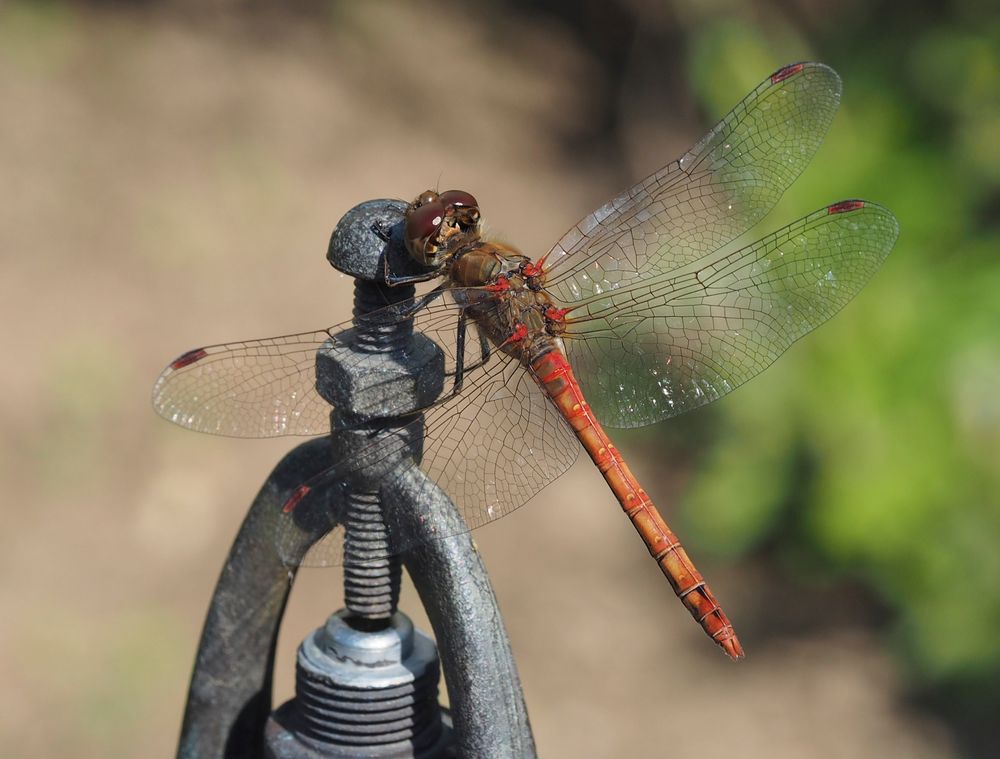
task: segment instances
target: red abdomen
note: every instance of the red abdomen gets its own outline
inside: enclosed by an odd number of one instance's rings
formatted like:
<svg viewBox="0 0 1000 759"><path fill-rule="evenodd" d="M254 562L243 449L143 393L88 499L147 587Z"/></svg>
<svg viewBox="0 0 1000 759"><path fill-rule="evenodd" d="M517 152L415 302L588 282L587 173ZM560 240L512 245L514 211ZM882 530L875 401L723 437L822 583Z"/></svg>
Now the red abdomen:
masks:
<svg viewBox="0 0 1000 759"><path fill-rule="evenodd" d="M678 540L638 482L592 413L576 381L569 363L560 350L553 349L533 361L530 368L550 399L570 425L607 482L620 504L679 598L703 629L734 659L742 657L743 651L731 624L701 575Z"/></svg>

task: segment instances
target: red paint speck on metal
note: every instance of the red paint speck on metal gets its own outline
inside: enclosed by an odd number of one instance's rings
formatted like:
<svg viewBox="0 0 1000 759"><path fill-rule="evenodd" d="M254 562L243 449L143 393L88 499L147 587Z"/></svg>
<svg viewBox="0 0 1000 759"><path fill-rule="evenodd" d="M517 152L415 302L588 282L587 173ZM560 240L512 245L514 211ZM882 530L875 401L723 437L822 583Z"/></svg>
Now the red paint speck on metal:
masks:
<svg viewBox="0 0 1000 759"><path fill-rule="evenodd" d="M799 63L786 66L780 69L770 76L772 84L778 83L798 73L803 70L805 64Z"/></svg>
<svg viewBox="0 0 1000 759"><path fill-rule="evenodd" d="M865 206L865 202L860 200L845 200L828 206L827 211L829 215L857 210Z"/></svg>
<svg viewBox="0 0 1000 759"><path fill-rule="evenodd" d="M286 502L282 508L282 512L286 514L291 512L297 505L312 489L307 485L300 485L293 493Z"/></svg>
<svg viewBox="0 0 1000 759"><path fill-rule="evenodd" d="M207 355L207 350L199 348L187 352L181 355L170 364L170 369L177 370L192 364Z"/></svg>

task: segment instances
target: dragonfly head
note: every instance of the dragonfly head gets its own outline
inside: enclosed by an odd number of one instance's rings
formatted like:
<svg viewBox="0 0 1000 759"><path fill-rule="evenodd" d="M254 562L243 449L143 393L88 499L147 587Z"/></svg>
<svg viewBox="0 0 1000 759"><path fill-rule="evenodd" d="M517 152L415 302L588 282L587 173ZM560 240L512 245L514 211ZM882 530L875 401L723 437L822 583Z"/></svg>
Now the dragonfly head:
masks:
<svg viewBox="0 0 1000 759"><path fill-rule="evenodd" d="M411 204L405 215L405 241L408 252L416 261L426 266L439 267L445 263L453 249L447 242L457 234L478 234L480 215L478 203L472 195L460 190L450 190L439 194L431 189L420 194Z"/></svg>

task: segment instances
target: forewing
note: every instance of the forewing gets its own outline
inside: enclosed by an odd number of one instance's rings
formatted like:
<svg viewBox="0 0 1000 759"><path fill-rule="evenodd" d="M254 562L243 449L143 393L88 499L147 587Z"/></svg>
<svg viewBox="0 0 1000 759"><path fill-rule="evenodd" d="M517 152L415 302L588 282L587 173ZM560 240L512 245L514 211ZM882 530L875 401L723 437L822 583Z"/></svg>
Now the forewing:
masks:
<svg viewBox="0 0 1000 759"><path fill-rule="evenodd" d="M831 68L819 63L802 63L782 68L758 86L687 153L584 218L559 241L546 257L550 293L569 304L656 275L666 274L708 255L748 230L768 212L813 157L835 114L841 94L841 80Z"/></svg>
<svg viewBox="0 0 1000 759"><path fill-rule="evenodd" d="M658 277L592 297L570 311L567 351L588 400L603 423L615 427L638 427L676 415L717 399L762 371L794 342L836 313L859 291L886 258L898 235L898 222L888 210L866 201L844 201L819 210L751 245L710 262L696 271Z"/></svg>
<svg viewBox="0 0 1000 759"><path fill-rule="evenodd" d="M580 450L571 430L521 363L495 350L488 360L468 370L460 393L454 393L424 413L424 453L421 466L458 506L468 530L476 528L512 512L567 470ZM287 561L295 556L304 530L313 535L328 529L326 536L312 547L301 564L309 567L342 564L343 525L339 511L324 512L310 505L305 516L297 513L304 502L285 515L278 536L278 550ZM350 480L356 458L370 462L380 456L399 457L402 444L389 441L372 450L359 451L352 461L341 461L324 475L324 480ZM393 535L391 552L401 552L415 545L409 535ZM468 343L479 345L476 325L471 325Z"/></svg>
<svg viewBox="0 0 1000 759"><path fill-rule="evenodd" d="M159 376L153 388L153 406L161 416L179 425L199 432L240 437L268 437L286 435L314 435L328 432L330 407L315 391L315 353L331 335L325 330L265 339L220 344L192 350L175 359Z"/></svg>
<svg viewBox="0 0 1000 759"><path fill-rule="evenodd" d="M425 303L422 296L400 302L326 329L280 337L220 344L191 350L174 360L159 376L153 390L153 407L163 417L179 425L200 432L239 437L262 437L328 434L331 407L316 391L316 353L325 345L354 339L359 320L362 331L397 333L415 329L431 336L444 351L446 371L453 376L456 363L456 329L459 311L449 291ZM372 353L358 350L342 361L372 361ZM468 344L467 351L478 352L478 344Z"/></svg>

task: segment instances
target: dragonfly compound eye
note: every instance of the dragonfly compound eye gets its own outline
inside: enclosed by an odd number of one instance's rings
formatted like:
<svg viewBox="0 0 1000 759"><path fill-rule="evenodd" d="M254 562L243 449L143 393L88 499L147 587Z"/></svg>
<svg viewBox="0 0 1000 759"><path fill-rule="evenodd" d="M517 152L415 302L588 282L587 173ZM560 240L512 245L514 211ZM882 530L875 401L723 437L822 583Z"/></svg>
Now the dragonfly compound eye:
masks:
<svg viewBox="0 0 1000 759"><path fill-rule="evenodd" d="M422 193L413 201L412 206L417 207L422 206L440 199L438 193L433 190L427 190Z"/></svg>
<svg viewBox="0 0 1000 759"><path fill-rule="evenodd" d="M421 205L415 205L407 212L405 230L406 246L411 256L424 265L434 265L439 242L438 236L445 218L445 206L436 198Z"/></svg>
<svg viewBox="0 0 1000 759"><path fill-rule="evenodd" d="M464 227L472 227L479 223L480 214L477 200L470 193L460 190L449 190L439 195L439 200L445 207L447 212L453 215L457 223Z"/></svg>
<svg viewBox="0 0 1000 759"><path fill-rule="evenodd" d="M478 203L474 196L467 192L460 190L448 190L441 194L438 199L446 206L467 207L474 207L478 208Z"/></svg>

